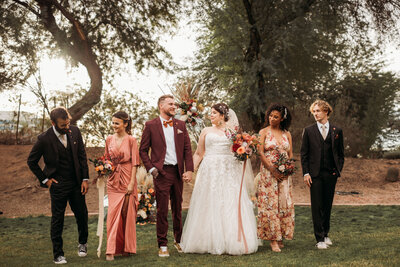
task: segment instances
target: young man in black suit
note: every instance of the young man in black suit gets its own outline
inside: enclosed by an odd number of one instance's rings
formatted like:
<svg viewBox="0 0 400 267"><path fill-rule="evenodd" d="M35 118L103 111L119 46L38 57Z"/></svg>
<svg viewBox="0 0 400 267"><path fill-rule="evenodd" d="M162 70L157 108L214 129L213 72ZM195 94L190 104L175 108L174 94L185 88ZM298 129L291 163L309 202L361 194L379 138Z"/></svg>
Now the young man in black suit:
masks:
<svg viewBox="0 0 400 267"><path fill-rule="evenodd" d="M62 234L64 222L64 215L67 203L68 202L75 216L78 227L79 236L78 255L82 257L87 256L88 222L88 213L84 195L88 192L88 167L85 149L80 131L76 126L70 125L70 116L68 112L65 108L60 107L52 110L50 114L52 125L47 131L39 135L37 140L30 153L27 161L28 165L31 170L39 180L42 187L48 187L51 198L51 209L52 213L51 224L51 238L53 246L54 263L59 264L65 264L67 262L64 256ZM39 167L38 162L43 157L45 166L43 170Z"/></svg>
<svg viewBox="0 0 400 267"><path fill-rule="evenodd" d="M326 102L322 100L317 100L310 106L310 111L314 116L316 123L304 129L301 150L301 161L304 178L304 181L310 189L312 215L315 237L317 241L316 245L318 249L326 249L332 242L328 235L330 227L330 217L337 179L339 177L343 167L344 159L343 133L341 129L331 124L328 119L333 110L331 106Z"/></svg>

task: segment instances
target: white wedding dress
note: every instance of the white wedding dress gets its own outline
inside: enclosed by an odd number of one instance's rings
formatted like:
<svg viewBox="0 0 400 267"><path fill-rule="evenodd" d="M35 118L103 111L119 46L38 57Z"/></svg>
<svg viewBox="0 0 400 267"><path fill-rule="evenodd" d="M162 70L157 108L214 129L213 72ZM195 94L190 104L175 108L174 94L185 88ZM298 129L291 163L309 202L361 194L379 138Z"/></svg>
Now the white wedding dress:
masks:
<svg viewBox="0 0 400 267"><path fill-rule="evenodd" d="M243 230L248 248L246 252L243 236L239 242L238 237L239 226L238 219L239 192L241 183L243 163L235 159L230 149L231 144L225 135L219 135L215 133L208 133L205 138L205 154L198 171L187 217L184 226L181 241L181 247L185 253L202 253L240 255L252 253L256 252L258 248L257 229L255 216L253 210L253 205L248 196L245 183L243 183L241 198L241 215Z"/></svg>

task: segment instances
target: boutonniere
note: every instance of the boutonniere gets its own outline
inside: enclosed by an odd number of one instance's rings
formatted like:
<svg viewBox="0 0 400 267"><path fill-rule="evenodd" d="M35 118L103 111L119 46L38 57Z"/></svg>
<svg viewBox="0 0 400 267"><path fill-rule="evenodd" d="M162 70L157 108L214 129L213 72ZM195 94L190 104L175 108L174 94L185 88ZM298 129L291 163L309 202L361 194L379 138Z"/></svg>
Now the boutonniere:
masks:
<svg viewBox="0 0 400 267"><path fill-rule="evenodd" d="M339 137L339 135L337 133L335 136L335 139L338 139Z"/></svg>
<svg viewBox="0 0 400 267"><path fill-rule="evenodd" d="M177 134L179 134L183 133L183 131L179 129L177 129Z"/></svg>
<svg viewBox="0 0 400 267"><path fill-rule="evenodd" d="M72 141L72 131L70 130L68 130L68 133ZM73 144L76 145L76 141L74 141Z"/></svg>

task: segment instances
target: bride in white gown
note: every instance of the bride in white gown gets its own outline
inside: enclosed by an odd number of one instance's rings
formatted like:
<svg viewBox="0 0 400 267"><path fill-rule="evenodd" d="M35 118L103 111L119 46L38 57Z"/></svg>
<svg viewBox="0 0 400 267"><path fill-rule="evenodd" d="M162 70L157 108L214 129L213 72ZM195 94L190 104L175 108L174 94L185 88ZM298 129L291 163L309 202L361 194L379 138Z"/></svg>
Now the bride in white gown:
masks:
<svg viewBox="0 0 400 267"><path fill-rule="evenodd" d="M253 253L257 251L258 245L256 222L252 203L247 193L245 182L243 185L241 197L241 218L244 235L239 234L239 216L238 212L243 163L235 159L231 150L231 144L225 133L230 110L226 104L217 104L212 107L211 116L211 121L214 126L203 129L199 139L198 146L193 158L195 170L200 165L198 171L187 217L184 226L180 245L185 253L202 253L240 255ZM233 112L234 117L228 121L238 120Z"/></svg>

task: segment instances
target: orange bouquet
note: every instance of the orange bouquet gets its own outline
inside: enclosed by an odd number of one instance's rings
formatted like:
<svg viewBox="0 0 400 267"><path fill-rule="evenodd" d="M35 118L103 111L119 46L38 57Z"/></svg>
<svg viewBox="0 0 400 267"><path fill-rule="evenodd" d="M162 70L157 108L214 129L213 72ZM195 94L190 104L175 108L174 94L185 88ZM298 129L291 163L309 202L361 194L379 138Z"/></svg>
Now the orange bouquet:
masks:
<svg viewBox="0 0 400 267"><path fill-rule="evenodd" d="M237 159L241 161L244 161L249 158L255 153L257 152L257 145L259 144L259 140L257 135L244 132L243 133L239 130L235 131L235 130L228 129L225 133L228 138L232 143L232 151Z"/></svg>
<svg viewBox="0 0 400 267"><path fill-rule="evenodd" d="M95 170L98 174L98 176L106 175L107 176L111 174L114 170L114 166L110 159L106 159L103 155L102 157L94 159L95 160L91 159L88 160L94 164Z"/></svg>

